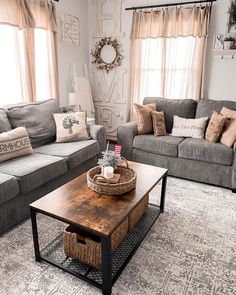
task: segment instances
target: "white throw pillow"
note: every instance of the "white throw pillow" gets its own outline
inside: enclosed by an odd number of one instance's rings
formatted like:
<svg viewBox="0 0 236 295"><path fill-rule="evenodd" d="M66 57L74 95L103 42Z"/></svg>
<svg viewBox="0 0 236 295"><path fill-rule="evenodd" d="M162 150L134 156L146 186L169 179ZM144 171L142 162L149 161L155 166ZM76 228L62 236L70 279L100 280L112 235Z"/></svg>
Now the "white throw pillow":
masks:
<svg viewBox="0 0 236 295"><path fill-rule="evenodd" d="M173 136L184 137L201 138L199 139L204 138L204 135L207 123L208 118L206 117L195 119L189 119L183 118L176 116L174 116L172 133L171 135Z"/></svg>
<svg viewBox="0 0 236 295"><path fill-rule="evenodd" d="M56 142L68 142L73 141L86 140L90 138L87 125L86 124L86 113L87 112L83 111L82 112L78 112L62 113L53 114L55 120L56 126Z"/></svg>
<svg viewBox="0 0 236 295"><path fill-rule="evenodd" d="M0 162L6 161L6 160L26 155L34 153L33 152L33 151L29 137L27 131L25 127L19 127L10 131L1 133L0 136Z"/></svg>

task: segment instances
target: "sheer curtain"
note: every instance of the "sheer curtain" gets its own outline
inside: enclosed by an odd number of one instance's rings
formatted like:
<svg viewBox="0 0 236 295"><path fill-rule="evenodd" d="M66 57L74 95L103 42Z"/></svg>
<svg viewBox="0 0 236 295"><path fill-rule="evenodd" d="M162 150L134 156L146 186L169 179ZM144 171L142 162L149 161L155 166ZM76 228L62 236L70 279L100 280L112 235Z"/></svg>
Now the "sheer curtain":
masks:
<svg viewBox="0 0 236 295"><path fill-rule="evenodd" d="M10 0L6 1L0 1L0 40L2 40L0 48L0 77L1 81L0 96L0 105L27 101L32 101L50 98L58 98L58 81L57 58L57 52L55 39L56 31L56 26L54 6L45 0Z"/></svg>
<svg viewBox="0 0 236 295"><path fill-rule="evenodd" d="M131 78L130 83L131 113L131 118L133 118L133 102L142 103L144 97L149 96L154 96L183 99L186 98L200 99L203 94L204 71L206 44L211 9L209 5L204 7L162 9L158 11L144 12L134 12L131 36Z"/></svg>

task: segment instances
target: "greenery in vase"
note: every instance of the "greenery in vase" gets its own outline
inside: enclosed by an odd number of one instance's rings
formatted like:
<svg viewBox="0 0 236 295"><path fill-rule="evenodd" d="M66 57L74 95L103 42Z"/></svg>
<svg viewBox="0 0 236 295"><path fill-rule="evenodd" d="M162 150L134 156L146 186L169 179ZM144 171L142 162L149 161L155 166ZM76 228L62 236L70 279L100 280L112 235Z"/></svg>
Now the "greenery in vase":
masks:
<svg viewBox="0 0 236 295"><path fill-rule="evenodd" d="M114 170L116 169L118 164L121 160L121 157L118 155L113 151L106 150L105 152L102 152L103 157L102 158L98 160L98 165L101 167L105 167L110 166L114 168Z"/></svg>

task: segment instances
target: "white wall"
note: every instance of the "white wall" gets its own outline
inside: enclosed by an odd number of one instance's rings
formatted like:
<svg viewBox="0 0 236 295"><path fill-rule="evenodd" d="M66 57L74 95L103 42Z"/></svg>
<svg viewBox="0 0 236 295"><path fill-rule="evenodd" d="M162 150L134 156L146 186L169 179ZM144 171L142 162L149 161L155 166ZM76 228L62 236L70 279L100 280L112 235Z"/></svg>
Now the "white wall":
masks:
<svg viewBox="0 0 236 295"><path fill-rule="evenodd" d="M207 97L212 99L225 100L231 100L236 101L236 59L217 59L213 57L212 51L212 47L214 34L226 33L226 25L228 20L228 16L227 11L229 6L230 0L218 0L213 4L211 23L209 38L208 47L206 67L206 85L205 92Z"/></svg>
<svg viewBox="0 0 236 295"><path fill-rule="evenodd" d="M88 33L88 0L60 0L58 4L56 1L57 12L59 17L58 51L59 73L59 79L60 101L61 105L66 105L68 100L68 92L72 91L71 78L71 66L74 62L76 64L77 72L82 75L83 73L83 65L89 63L89 55L88 46L89 42ZM60 17L63 13L70 14L78 17L80 22L80 46L76 46L68 45L63 42L60 37Z"/></svg>

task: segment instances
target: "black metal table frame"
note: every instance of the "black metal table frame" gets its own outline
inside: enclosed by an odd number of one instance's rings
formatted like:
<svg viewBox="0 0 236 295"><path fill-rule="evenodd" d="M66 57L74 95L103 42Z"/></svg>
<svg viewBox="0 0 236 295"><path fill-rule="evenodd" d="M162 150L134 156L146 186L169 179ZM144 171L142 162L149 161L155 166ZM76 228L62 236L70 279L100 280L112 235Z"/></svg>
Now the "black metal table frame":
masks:
<svg viewBox="0 0 236 295"><path fill-rule="evenodd" d="M75 272L52 260L45 257L41 255L38 237L38 233L36 215L37 212L51 217L63 221L58 217L56 217L36 209L30 206L30 210L32 226L33 241L34 245L35 258L37 262L45 261L73 275L102 290L103 295L110 295L112 292L112 287L121 274L124 269L138 248L156 220L158 219L159 213L150 226L145 234L143 239L136 244L133 250L128 257L112 280L112 262L111 239L111 235L107 236L99 236L101 239L101 250L102 272L102 285L89 278L81 274ZM159 183L162 179L161 191L160 206L151 204L160 208L160 213L164 213L165 199L167 179L167 172L158 180L153 187ZM78 225L75 226L79 227ZM89 230L86 231L89 232Z"/></svg>

